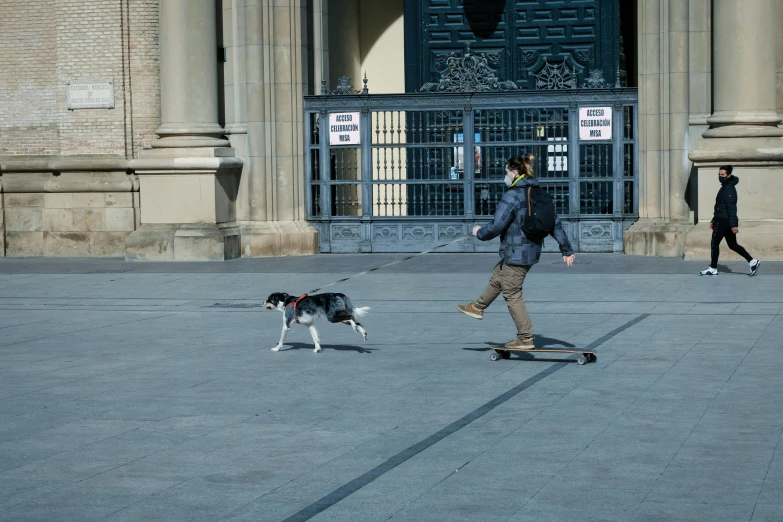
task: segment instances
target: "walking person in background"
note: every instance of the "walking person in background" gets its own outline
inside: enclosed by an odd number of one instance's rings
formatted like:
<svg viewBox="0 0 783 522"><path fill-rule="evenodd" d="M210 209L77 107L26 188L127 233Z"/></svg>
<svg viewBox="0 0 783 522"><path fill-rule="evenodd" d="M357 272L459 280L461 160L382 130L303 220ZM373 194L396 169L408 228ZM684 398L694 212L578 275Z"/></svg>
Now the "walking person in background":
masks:
<svg viewBox="0 0 783 522"><path fill-rule="evenodd" d="M700 271L700 275L718 275L717 266L721 241L725 238L729 248L744 258L749 264L749 276L755 275L761 263L752 257L747 250L737 243L736 235L739 231L738 227L737 204L738 197L736 189L739 179L732 175L733 166L726 165L719 168L719 179L721 186L717 194L713 218L709 225L712 230L711 251L711 263L709 267Z"/></svg>

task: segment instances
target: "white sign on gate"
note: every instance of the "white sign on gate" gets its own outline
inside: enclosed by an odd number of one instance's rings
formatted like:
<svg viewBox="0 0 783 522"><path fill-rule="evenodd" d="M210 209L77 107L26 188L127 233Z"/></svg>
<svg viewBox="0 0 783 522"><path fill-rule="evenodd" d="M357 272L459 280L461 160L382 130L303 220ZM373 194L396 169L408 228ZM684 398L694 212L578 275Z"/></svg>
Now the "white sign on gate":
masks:
<svg viewBox="0 0 783 522"><path fill-rule="evenodd" d="M361 143L360 136L360 112L350 112L346 113L329 113L329 141L330 145L358 145Z"/></svg>
<svg viewBox="0 0 783 522"><path fill-rule="evenodd" d="M579 139L583 141L596 140L612 140L612 107L579 107Z"/></svg>

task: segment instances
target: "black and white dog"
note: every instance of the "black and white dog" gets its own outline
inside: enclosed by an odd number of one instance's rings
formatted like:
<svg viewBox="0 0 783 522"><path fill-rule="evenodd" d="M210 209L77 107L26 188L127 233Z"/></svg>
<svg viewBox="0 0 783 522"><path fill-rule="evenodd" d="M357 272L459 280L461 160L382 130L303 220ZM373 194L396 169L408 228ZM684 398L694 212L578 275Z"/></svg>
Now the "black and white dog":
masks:
<svg viewBox="0 0 783 522"><path fill-rule="evenodd" d="M367 341L367 333L357 319L367 313L371 309L367 307L355 308L348 297L340 293L325 293L308 296L295 297L285 293L272 293L267 299L265 303L267 310L275 309L283 312L284 321L281 336L278 344L271 351L278 351L282 348L284 340L294 322L300 323L308 327L312 336L315 346L314 352L320 352L321 348L318 334L313 324L318 317L324 316L331 323L341 322L349 325Z"/></svg>

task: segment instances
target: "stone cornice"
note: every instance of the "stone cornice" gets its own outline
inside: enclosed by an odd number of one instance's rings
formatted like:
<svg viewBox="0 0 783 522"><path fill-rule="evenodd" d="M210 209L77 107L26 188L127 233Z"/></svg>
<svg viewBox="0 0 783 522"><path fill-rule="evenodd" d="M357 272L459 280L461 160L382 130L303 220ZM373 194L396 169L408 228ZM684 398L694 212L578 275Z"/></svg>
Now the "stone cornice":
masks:
<svg viewBox="0 0 783 522"><path fill-rule="evenodd" d="M162 157L127 160L120 158L61 158L12 160L0 161L0 193L37 193L102 192L139 192L138 171L147 174L184 174L196 172L234 173L243 167L243 159L236 157L216 157L170 158Z"/></svg>
<svg viewBox="0 0 783 522"><path fill-rule="evenodd" d="M138 175L116 172L68 172L61 175L48 172L13 172L0 176L0 192L7 193L59 193L82 192L139 192L139 186Z"/></svg>
<svg viewBox="0 0 783 522"><path fill-rule="evenodd" d="M127 160L120 158L113 159L99 158L61 158L41 159L5 160L0 161L0 175L8 173L37 173L86 172L122 172L131 173L137 170L169 170L176 171L242 168L243 160L237 157L173 157L147 158Z"/></svg>
<svg viewBox="0 0 783 522"><path fill-rule="evenodd" d="M783 163L783 148L747 148L745 149L707 149L693 150L689 152L688 157L693 162L698 165L706 165L722 163L749 163L758 162L766 164L773 163Z"/></svg>

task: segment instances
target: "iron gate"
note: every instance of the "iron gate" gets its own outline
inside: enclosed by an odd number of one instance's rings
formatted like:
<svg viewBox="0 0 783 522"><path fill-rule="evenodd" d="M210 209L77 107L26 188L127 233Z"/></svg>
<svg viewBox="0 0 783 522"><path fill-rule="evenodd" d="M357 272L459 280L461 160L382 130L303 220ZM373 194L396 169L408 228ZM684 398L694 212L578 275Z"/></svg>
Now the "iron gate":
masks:
<svg viewBox="0 0 783 522"><path fill-rule="evenodd" d="M622 252L624 232L638 217L637 146L637 94L634 88L545 91L522 91L372 95L354 92L305 97L306 161L309 221L320 230L321 252L417 252L468 233L474 224L488 223L506 187L503 182L505 161L510 157L530 152L536 156L534 173L554 200L563 226L577 252ZM579 108L612 107L612 140L579 141ZM344 140L352 141L347 133L356 129L360 144L330 144L329 114L351 114L359 117L333 127ZM497 239L484 243L472 238L452 244L442 251L481 252L498 250ZM543 251L559 251L555 240L547 237Z"/></svg>

